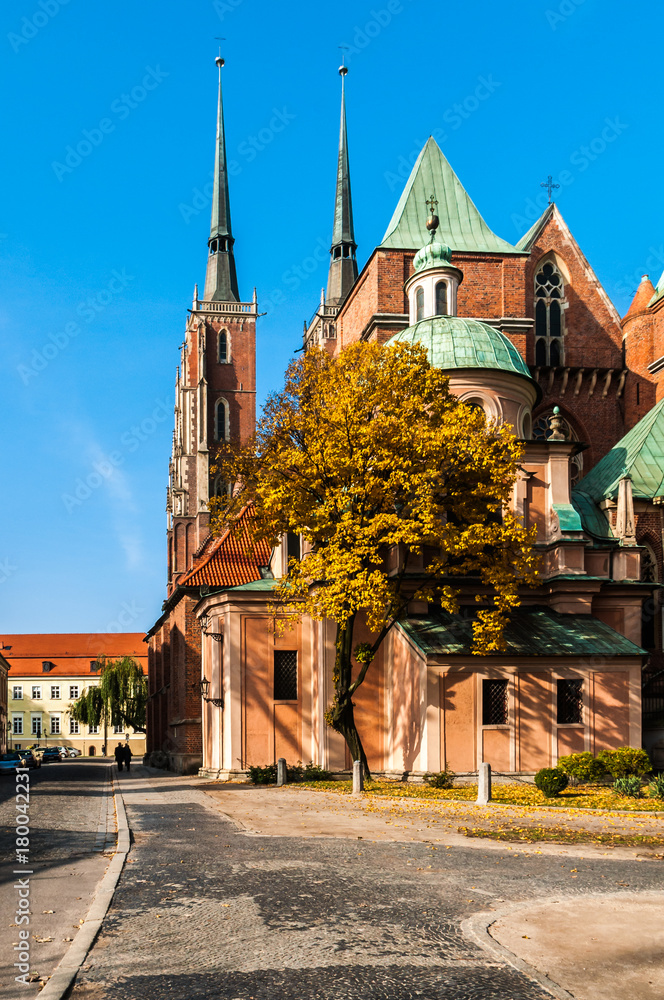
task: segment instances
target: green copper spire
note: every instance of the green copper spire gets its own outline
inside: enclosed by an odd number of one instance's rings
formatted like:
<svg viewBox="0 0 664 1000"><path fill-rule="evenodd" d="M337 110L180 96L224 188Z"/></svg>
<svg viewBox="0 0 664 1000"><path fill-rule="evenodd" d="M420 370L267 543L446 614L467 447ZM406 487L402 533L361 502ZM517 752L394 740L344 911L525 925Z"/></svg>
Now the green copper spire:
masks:
<svg viewBox="0 0 664 1000"><path fill-rule="evenodd" d="M494 234L483 219L434 139L430 137L421 152L413 168L380 246L384 248L409 249L418 250L426 241L427 198L433 190L439 200L440 234L453 251L480 253L517 254L519 250Z"/></svg>
<svg viewBox="0 0 664 1000"><path fill-rule="evenodd" d="M341 305L356 280L358 272L355 253L356 247L354 235L346 122L345 95L345 78L349 70L343 64L339 70L342 80L341 115L336 190L332 243L330 252L332 257L329 270L326 300L327 304L335 306Z"/></svg>
<svg viewBox="0 0 664 1000"><path fill-rule="evenodd" d="M239 295L233 249L234 240L232 236L223 110L221 72L224 62L220 55L216 60L219 72L217 128L210 237L208 241L209 253L203 299L207 301L239 301Z"/></svg>

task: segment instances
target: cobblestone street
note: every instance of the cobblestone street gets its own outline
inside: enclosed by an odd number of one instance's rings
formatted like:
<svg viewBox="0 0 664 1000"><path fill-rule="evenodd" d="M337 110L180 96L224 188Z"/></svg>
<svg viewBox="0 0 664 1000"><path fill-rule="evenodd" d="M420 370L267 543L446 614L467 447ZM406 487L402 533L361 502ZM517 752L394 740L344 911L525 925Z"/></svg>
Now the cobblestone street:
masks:
<svg viewBox="0 0 664 1000"><path fill-rule="evenodd" d="M101 933L77 979L72 1000L135 1000L180 997L249 1000L360 1000L426 998L452 1000L536 1000L550 995L544 988L471 941L460 928L464 919L519 901L548 900L551 908L590 893L631 893L658 889L662 878L659 862L576 856L571 852L550 853L417 842L372 842L360 839L325 837L260 836L242 832L218 811L213 800L190 780L171 776L156 777L139 767L121 782L134 843Z"/></svg>

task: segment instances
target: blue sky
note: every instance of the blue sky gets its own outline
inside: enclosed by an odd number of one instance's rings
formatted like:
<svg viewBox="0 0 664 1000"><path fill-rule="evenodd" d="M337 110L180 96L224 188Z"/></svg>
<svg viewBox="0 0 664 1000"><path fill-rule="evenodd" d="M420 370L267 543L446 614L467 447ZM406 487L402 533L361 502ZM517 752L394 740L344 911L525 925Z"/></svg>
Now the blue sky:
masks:
<svg viewBox="0 0 664 1000"><path fill-rule="evenodd" d="M208 184L213 164L217 36L222 36L228 153L236 165L231 194L240 292L247 299L257 285L260 307L267 310L258 334L258 399L277 387L325 282L332 216L339 106L338 45L349 45L348 123L358 256L362 265L383 234L412 162L432 132L489 225L505 239L515 242L543 206L541 180L566 178L557 195L558 206L618 309L624 313L644 271L656 281L664 269L664 212L661 194L661 5L652 0L629 8L615 0L522 0L452 4L415 0L278 5L264 0L116 0L112 3L52 0L6 0L0 12L0 78L5 149L0 164L3 196L0 218L0 332L4 372L2 400L2 535L0 539L0 632L143 631L158 617L165 587L165 493L171 434L174 374L194 283L203 283L209 218Z"/></svg>

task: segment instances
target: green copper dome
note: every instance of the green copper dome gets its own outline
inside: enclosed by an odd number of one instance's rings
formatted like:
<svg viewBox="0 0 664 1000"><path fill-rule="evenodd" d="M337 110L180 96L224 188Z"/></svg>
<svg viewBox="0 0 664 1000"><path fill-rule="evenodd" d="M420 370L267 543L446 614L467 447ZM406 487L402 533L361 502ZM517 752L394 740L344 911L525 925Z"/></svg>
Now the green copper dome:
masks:
<svg viewBox="0 0 664 1000"><path fill-rule="evenodd" d="M440 243L436 241L426 245L419 250L415 256L413 262L415 273L420 272L428 268L444 266L449 264L452 252L449 246Z"/></svg>
<svg viewBox="0 0 664 1000"><path fill-rule="evenodd" d="M479 320L440 315L425 319L393 335L388 344L405 343L422 346L427 352L431 365L445 371L470 368L507 371L524 377L533 382L528 368L519 351L504 334Z"/></svg>

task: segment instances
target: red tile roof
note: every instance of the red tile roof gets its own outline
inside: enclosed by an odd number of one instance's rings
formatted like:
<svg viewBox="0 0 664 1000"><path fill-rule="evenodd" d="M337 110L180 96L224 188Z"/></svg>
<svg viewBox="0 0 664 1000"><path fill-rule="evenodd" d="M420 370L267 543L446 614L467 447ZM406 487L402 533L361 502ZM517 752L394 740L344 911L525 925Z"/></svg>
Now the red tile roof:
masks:
<svg viewBox="0 0 664 1000"><path fill-rule="evenodd" d="M261 579L261 568L269 565L272 549L268 542L262 540L252 547L247 525L254 512L253 506L248 506L244 510L233 528L227 530L219 537L210 541L200 558L186 576L180 579L179 586L193 586L234 587L253 582Z"/></svg>
<svg viewBox="0 0 664 1000"><path fill-rule="evenodd" d="M129 655L146 668L148 663L142 633L77 633L73 634L0 634L0 652L10 664L11 676L15 678L22 675L52 677L58 676L91 675L90 662L104 656L110 660ZM44 672L42 663L48 661L55 665L48 672Z"/></svg>

